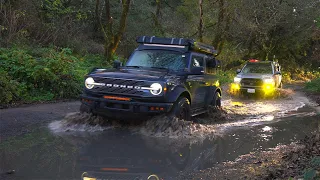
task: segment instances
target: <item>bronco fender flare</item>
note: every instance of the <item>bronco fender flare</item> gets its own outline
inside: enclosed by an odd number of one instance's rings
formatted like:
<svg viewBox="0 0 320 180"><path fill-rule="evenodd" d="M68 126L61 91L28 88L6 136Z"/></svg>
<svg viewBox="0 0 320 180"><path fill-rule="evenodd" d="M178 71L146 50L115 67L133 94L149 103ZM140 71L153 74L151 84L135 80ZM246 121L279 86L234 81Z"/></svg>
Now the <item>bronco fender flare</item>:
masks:
<svg viewBox="0 0 320 180"><path fill-rule="evenodd" d="M191 104L191 97L190 93L187 89L182 86L177 86L179 87L175 87L174 90L169 93L168 92L167 101L170 102L176 102L180 96L183 96L187 98L187 100L188 98Z"/></svg>
<svg viewBox="0 0 320 180"><path fill-rule="evenodd" d="M206 98L206 106L210 105L211 101L212 101L213 97L215 94L215 92L219 92L220 94L221 95L222 95L222 91L220 87L212 86L209 88L208 96Z"/></svg>

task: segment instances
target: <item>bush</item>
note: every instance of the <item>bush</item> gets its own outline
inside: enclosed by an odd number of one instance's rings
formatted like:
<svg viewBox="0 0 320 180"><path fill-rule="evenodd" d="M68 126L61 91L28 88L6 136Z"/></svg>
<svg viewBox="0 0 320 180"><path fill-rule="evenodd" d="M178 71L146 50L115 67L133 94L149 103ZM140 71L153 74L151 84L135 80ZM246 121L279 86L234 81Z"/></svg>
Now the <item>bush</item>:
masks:
<svg viewBox="0 0 320 180"><path fill-rule="evenodd" d="M320 78L316 78L318 79L315 79L311 81L306 83L306 86L305 86L307 90L312 92L316 92L320 93Z"/></svg>
<svg viewBox="0 0 320 180"><path fill-rule="evenodd" d="M285 71L284 70L282 74L283 82L288 83L294 82L297 81L310 81L317 78L320 78L320 72L314 71L308 71L300 69L296 69L291 72Z"/></svg>
<svg viewBox="0 0 320 180"><path fill-rule="evenodd" d="M8 103L12 101L13 99L17 99L17 98L20 94L19 95L18 87L19 83L11 79L8 75L4 70L0 69L0 103Z"/></svg>
<svg viewBox="0 0 320 180"><path fill-rule="evenodd" d="M93 60L87 61L87 58L78 58L72 55L71 49L67 48L38 48L29 50L13 48L11 49L0 49L0 75L1 91L0 104L8 103L12 101L16 101L20 100L27 101L38 101L65 98L73 98L77 97L81 91L84 77L92 67L96 65L100 66L103 58L99 56L91 56Z"/></svg>

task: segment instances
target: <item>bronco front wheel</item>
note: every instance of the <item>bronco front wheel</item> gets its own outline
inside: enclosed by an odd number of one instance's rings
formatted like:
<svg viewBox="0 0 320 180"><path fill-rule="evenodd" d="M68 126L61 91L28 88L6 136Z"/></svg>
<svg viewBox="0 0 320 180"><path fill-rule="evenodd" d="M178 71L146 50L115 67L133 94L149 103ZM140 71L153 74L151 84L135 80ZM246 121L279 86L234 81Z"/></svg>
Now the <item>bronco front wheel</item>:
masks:
<svg viewBox="0 0 320 180"><path fill-rule="evenodd" d="M82 103L79 109L81 113L91 113L92 111L90 107L89 106Z"/></svg>
<svg viewBox="0 0 320 180"><path fill-rule="evenodd" d="M182 97L178 99L174 105L171 111L171 116L176 117L176 118L188 121L192 120L191 119L191 115L190 102L187 98L183 97Z"/></svg>
<svg viewBox="0 0 320 180"><path fill-rule="evenodd" d="M211 105L212 106L216 109L220 109L221 107L221 96L219 92L215 92L215 94L212 100Z"/></svg>

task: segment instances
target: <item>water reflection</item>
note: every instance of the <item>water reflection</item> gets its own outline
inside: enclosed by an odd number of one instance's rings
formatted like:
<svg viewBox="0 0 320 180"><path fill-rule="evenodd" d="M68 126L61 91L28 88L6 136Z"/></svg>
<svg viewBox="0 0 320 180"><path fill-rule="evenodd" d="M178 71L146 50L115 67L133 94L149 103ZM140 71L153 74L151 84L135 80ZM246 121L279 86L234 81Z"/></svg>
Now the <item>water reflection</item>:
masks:
<svg viewBox="0 0 320 180"><path fill-rule="evenodd" d="M179 172L184 171L189 171L197 169L205 162L207 157L214 152L214 149L210 143L205 143L209 146L205 147L200 144L192 144L188 141L182 141L154 138L149 138L141 136L129 134L120 131L118 132L112 132L103 134L96 137L66 137L66 141L71 141L69 142L79 147L79 155L77 159L77 164L79 167L80 172L86 172L88 177L94 177L100 179L147 179L150 175L155 174L160 178L171 179ZM86 142L81 142L84 138Z"/></svg>
<svg viewBox="0 0 320 180"><path fill-rule="evenodd" d="M186 139L153 138L131 133L127 130L111 129L105 132L93 133L69 133L57 134L49 132L47 128L41 128L24 136L9 139L4 142L0 143L0 179L40 179L80 179L84 172L87 178L108 179L147 179L150 175L154 174L164 179L175 179L176 175L180 173L187 173L196 170L212 167L217 163L234 160L240 155L247 154L256 150L265 150L276 147L279 144L287 144L300 139L314 130L318 127L319 116L300 118L288 117L274 123L251 126L244 128L237 128L229 129L221 136L216 136L213 140L193 141ZM14 175L1 175L1 173L12 169L16 170Z"/></svg>

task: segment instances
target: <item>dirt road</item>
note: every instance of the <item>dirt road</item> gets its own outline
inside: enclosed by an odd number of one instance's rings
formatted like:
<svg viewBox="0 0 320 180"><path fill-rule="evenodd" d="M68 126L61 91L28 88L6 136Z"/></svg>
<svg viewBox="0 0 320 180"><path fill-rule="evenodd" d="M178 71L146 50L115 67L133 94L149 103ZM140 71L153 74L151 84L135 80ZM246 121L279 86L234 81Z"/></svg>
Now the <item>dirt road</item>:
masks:
<svg viewBox="0 0 320 180"><path fill-rule="evenodd" d="M49 123L56 120L61 120L68 113L77 111L81 102L75 101L74 102L70 102L47 104L41 104L15 108L5 109L0 109L0 142L4 140L9 137L21 135L28 132L32 131L33 127L45 126Z"/></svg>

